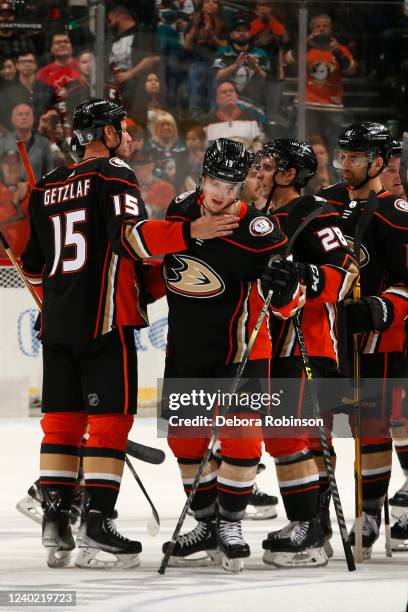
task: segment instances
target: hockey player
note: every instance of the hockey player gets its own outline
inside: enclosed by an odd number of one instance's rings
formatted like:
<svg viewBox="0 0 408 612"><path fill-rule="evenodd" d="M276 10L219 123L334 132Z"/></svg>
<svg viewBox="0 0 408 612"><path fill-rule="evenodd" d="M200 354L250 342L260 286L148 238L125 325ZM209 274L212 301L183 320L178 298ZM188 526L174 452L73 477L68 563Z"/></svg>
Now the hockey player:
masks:
<svg viewBox="0 0 408 612"><path fill-rule="evenodd" d="M407 420L401 413L397 413L397 406L393 405L391 428L394 446L396 452L405 478L405 482L401 488L389 499L389 503L392 507L391 514L396 518L408 510L408 431L406 428ZM384 170L381 175L381 182L384 188L397 197L406 199L406 197L400 176L400 166L402 151L402 142L394 140L392 146L390 161ZM407 346L405 350L407 355ZM407 402L407 398L405 398L405 403Z"/></svg>
<svg viewBox="0 0 408 612"><path fill-rule="evenodd" d="M90 434L83 451L83 467L88 503L77 542L81 552L76 562L81 567L115 566L128 567L138 565L141 543L126 538L117 532L111 518L120 486L128 433L132 425L137 401L137 361L133 330L148 325L143 296L145 285L150 282L143 272L142 259L151 255L188 249L191 240L229 235L238 225L236 217L224 215L218 219L200 219L194 222L148 221L134 172L114 154L122 142L130 142L123 107L105 100L90 99L76 108L73 120L73 129L85 151L83 161L71 167L58 168L41 179L33 190L30 201L31 237L22 258L24 273L33 285L41 284L44 296L41 334L43 345L42 441L40 460L40 484L43 502L43 545L48 551L48 564L53 567L68 565L71 551L75 546L69 523L69 510L77 480L80 444L88 424ZM100 550L116 555L114 562L106 562L95 558Z"/></svg>
<svg viewBox="0 0 408 612"><path fill-rule="evenodd" d="M336 303L348 295L357 276L358 271L339 226L339 216L336 210L324 200L313 195L301 196L300 191L317 171L317 160L311 145L292 139L277 139L266 145L257 155L260 180L272 213L280 222L282 228L289 238L304 217L320 206L323 211L304 228L294 244L293 251L294 262L287 262L287 266L298 269L301 283L306 290L306 302L301 312L301 324L314 378L329 376L337 368ZM270 533L263 543L265 563L282 567L305 566L315 567L327 564L327 554L331 557L332 551L329 542L331 531L327 523L328 501L327 494L319 498L319 470L309 444L308 431L293 431L293 437L278 438L265 429L265 449L274 457L280 489L289 523L284 529ZM308 407L304 368L291 319L284 321L274 318L272 322L273 361L271 371L272 381L279 379L279 389L283 390L280 407L272 410L273 415L297 416L306 415Z"/></svg>
<svg viewBox="0 0 408 612"><path fill-rule="evenodd" d="M339 147L334 159L334 165L341 171L343 182L322 190L321 195L334 205L341 216L341 227L346 237L353 243L357 225L364 212L369 193L374 190L378 199L378 206L363 237L360 261L361 287L361 300L347 304L345 310L349 346L353 347L351 334L360 334L360 356L361 378L377 378L384 381L383 387L374 409L366 416L362 407L362 469L363 491L363 558L370 558L373 544L378 539L381 520L381 511L390 480L392 447L389 431L389 420L392 403L401 402L401 389L393 385L392 378L402 378L404 374L404 319L407 315L408 299L408 275L406 246L408 239L408 205L405 200L384 190L381 183L381 175L390 160L392 141L390 133L382 124L371 122L354 123L340 135L338 143ZM349 537L354 544L354 527ZM349 363L354 359L349 352Z"/></svg>
<svg viewBox="0 0 408 612"><path fill-rule="evenodd" d="M248 172L249 156L243 145L228 139L218 139L206 150L200 184L196 191L183 194L172 201L165 218L172 221L196 219L205 216L216 217L226 211L240 216L240 225L231 237L212 241L193 241L187 253L179 253L165 257L165 274L169 312L169 327L164 390L167 379L190 378L232 378L244 353L249 337L263 305L259 279L271 255L280 253L287 240L275 222L239 199ZM217 562L221 550L223 566L227 571L240 571L251 550L242 535L241 521L251 494L261 453L261 429L255 426L249 434L238 426L228 433L221 431L221 466L213 458L206 466L191 506L198 524L192 531L179 537L170 561L189 563L191 554L204 551L212 562ZM195 438L192 430L184 431L184 437L173 429L169 430L168 442L178 462L184 487L187 495L208 444L207 433ZM301 302L297 271L288 274L277 263L272 266L265 289L273 288L272 310L284 317L291 316ZM267 327L264 321L242 377L249 379L267 378L271 348ZM169 543L163 545L164 553Z"/></svg>

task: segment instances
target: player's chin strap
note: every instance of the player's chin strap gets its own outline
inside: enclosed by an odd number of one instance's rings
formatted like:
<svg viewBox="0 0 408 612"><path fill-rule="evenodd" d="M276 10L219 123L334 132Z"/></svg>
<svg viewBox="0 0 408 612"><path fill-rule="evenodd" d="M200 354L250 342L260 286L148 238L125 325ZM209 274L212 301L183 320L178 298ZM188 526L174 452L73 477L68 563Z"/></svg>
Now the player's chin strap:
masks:
<svg viewBox="0 0 408 612"><path fill-rule="evenodd" d="M270 191L262 211L263 214L266 214L273 199L273 196L275 192L276 188L296 188L293 182L287 185L283 185L276 182L276 171L273 176L273 184Z"/></svg>
<svg viewBox="0 0 408 612"><path fill-rule="evenodd" d="M116 150L120 147L122 140L122 130L120 129L119 131L112 125L114 128L116 134L119 138L119 143L117 146L113 147L109 147L105 139L105 135L103 132L102 141L104 145L108 150L109 152L109 158L116 157L117 155Z"/></svg>
<svg viewBox="0 0 408 612"><path fill-rule="evenodd" d="M371 180L377 178L381 174L385 167L385 163L384 162L380 169L374 176L369 176L369 172L371 168L371 166L374 160L370 160L368 164L365 178L357 185L353 186L353 191L358 190L362 188Z"/></svg>

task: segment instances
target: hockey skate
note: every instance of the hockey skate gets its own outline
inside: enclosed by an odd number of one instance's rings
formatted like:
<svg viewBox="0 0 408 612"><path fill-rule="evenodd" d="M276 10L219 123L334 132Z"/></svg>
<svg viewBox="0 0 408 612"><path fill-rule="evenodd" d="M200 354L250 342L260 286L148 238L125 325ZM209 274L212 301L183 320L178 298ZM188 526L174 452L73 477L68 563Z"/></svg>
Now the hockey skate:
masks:
<svg viewBox="0 0 408 612"><path fill-rule="evenodd" d="M379 538L379 529L381 525L381 509L379 509L373 514L363 511L362 516L362 556L363 560L369 560L371 557L373 544ZM355 545L355 529L354 524L349 535L350 543L353 548Z"/></svg>
<svg viewBox="0 0 408 612"><path fill-rule="evenodd" d="M391 528L391 547L393 551L403 551L408 550L408 510L401 515L397 521Z"/></svg>
<svg viewBox="0 0 408 612"><path fill-rule="evenodd" d="M42 521L42 544L47 550L47 565L52 568L65 567L70 563L71 552L75 547L75 542L72 535L69 516L69 510L61 508L63 501L63 495L58 491L50 490L46 490L43 495L43 507L44 511Z"/></svg>
<svg viewBox="0 0 408 612"><path fill-rule="evenodd" d="M42 501L41 493L38 485L38 481L37 481L31 485L27 492L27 495L16 504L16 509L23 514L37 523L42 525L43 513L41 505Z"/></svg>
<svg viewBox="0 0 408 612"><path fill-rule="evenodd" d="M391 507L391 514L394 518L399 519L401 515L402 515L408 511L408 477L404 484L389 500L389 504Z"/></svg>
<svg viewBox="0 0 408 612"><path fill-rule="evenodd" d="M198 567L218 565L221 563L221 555L218 548L215 519L204 521L199 521L195 528L191 531L178 537L171 556L169 559L169 566L187 566ZM166 553L169 542L165 542L162 547L162 552Z"/></svg>
<svg viewBox="0 0 408 612"><path fill-rule="evenodd" d="M265 493L260 490L255 481L253 491L249 499L249 500L244 519L259 520L272 519L277 517L276 507L278 503L278 498L272 495Z"/></svg>
<svg viewBox="0 0 408 612"><path fill-rule="evenodd" d="M104 515L99 510L89 510L82 521L77 538L77 545L80 550L75 562L76 567L96 569L127 569L139 566L140 564L139 554L142 550L141 542L130 540L122 535L118 532L112 518ZM116 556L116 560L103 555L104 558L97 558L97 555L102 552Z"/></svg>
<svg viewBox="0 0 408 612"><path fill-rule="evenodd" d="M269 533L266 540L262 541L262 546L265 551L263 561L267 564L282 568L303 567L319 567L324 566L328 563L328 558L324 548L325 539L323 531L318 519L316 518L309 521L292 521L281 530Z"/></svg>
<svg viewBox="0 0 408 612"><path fill-rule="evenodd" d="M218 544L222 554L222 563L224 570L231 572L241 572L244 566L244 559L250 557L250 549L248 544L244 541L242 533L241 521L236 521L232 522L219 518L217 522L217 532Z"/></svg>

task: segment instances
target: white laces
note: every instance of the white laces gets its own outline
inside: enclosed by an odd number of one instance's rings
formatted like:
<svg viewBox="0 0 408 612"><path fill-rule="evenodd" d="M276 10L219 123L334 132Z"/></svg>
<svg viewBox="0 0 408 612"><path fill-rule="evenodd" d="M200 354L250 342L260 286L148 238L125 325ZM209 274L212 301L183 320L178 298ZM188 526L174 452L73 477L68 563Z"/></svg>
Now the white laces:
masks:
<svg viewBox="0 0 408 612"><path fill-rule="evenodd" d="M373 530L376 535L378 535L379 529L377 521L375 516L372 515L364 512L363 514L362 529L362 534L366 536L370 535Z"/></svg>
<svg viewBox="0 0 408 612"><path fill-rule="evenodd" d="M303 539L307 532L309 527L309 522L304 522L296 521L289 524L291 525L293 529L291 535L290 533L290 538L291 540L296 542Z"/></svg>
<svg viewBox="0 0 408 612"><path fill-rule="evenodd" d="M241 521L230 522L221 520L219 524L219 532L221 539L225 544L226 541L230 545L238 544L243 545L245 544L242 533Z"/></svg>
<svg viewBox="0 0 408 612"><path fill-rule="evenodd" d="M181 535L177 538L177 542L180 547L189 546L195 544L199 542L206 536L208 527L206 522L200 521L194 529L190 532L186 534Z"/></svg>

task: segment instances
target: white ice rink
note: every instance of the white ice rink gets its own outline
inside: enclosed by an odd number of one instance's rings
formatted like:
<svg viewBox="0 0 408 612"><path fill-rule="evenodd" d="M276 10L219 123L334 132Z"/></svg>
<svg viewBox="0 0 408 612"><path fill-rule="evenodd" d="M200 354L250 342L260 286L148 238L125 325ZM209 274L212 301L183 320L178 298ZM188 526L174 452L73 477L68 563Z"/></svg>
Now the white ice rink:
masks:
<svg viewBox="0 0 408 612"><path fill-rule="evenodd" d="M133 460L134 465L158 509L162 524L160 533L154 539L148 536L145 527L150 514L148 506L132 477L126 471L117 507L119 512L118 528L126 535L143 542L142 565L130 571L82 570L73 567L52 570L46 566L45 555L40 542L40 526L15 511L15 503L24 496L28 487L37 477L39 447L41 435L38 418L13 420L0 419L0 454L2 481L0 496L0 589L34 590L75 590L77 595L77 608L55 607L51 610L72 610L122 612L166 611L189 612L247 611L256 612L405 612L408 592L408 553L394 553L392 560L385 557L383 534L375 546L372 559L352 573L347 571L333 513L335 555L326 568L295 570L275 570L263 564L261 542L267 532L285 525L283 507L280 501L278 519L267 521L244 521L244 532L253 552L242 574L230 575L219 568L168 568L164 577L156 572L161 559L161 543L170 538L184 501L176 463L163 440L157 440L154 420L149 418L137 419L130 439L162 448L167 452L166 462L159 467ZM338 457L337 479L347 521L351 524L353 512L353 443L349 440L337 440L335 445ZM258 479L262 490L278 494L274 467L268 458L264 458L269 467ZM391 485L392 492L402 484L402 476L396 457ZM194 522L190 517L185 525L190 529ZM21 611L35 608L8 608Z"/></svg>

